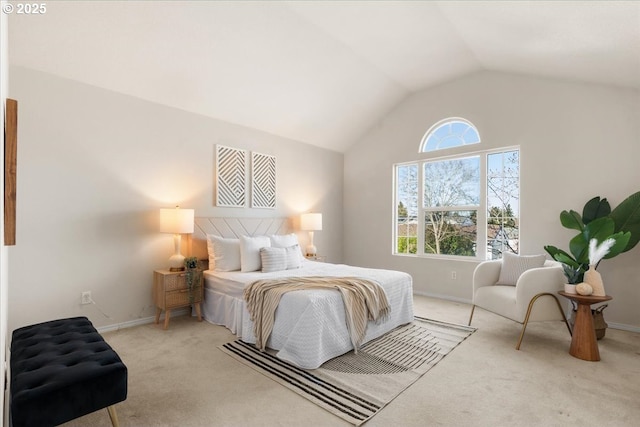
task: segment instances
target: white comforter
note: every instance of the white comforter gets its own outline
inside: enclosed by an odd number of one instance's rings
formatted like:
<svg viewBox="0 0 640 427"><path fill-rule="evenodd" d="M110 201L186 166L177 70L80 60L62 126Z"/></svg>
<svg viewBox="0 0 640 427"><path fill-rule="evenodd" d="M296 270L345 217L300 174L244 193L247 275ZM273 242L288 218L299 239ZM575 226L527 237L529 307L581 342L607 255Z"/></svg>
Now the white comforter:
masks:
<svg viewBox="0 0 640 427"><path fill-rule="evenodd" d="M271 273L253 272L249 273L205 271L205 300L203 304L203 316L209 322L225 326L246 342L255 343L253 327L242 296L244 287L256 280L283 277L320 276L354 276L376 281L384 288L391 307L389 319L382 323L369 322L364 343L378 337L400 325L413 321L412 277L406 273L389 270L363 268L343 265L315 262L304 260L302 268ZM283 296L276 311L275 324L266 346L277 351L277 356L302 368L315 369L328 360L353 349L346 324L344 307L340 293L336 290L319 289L290 292Z"/></svg>

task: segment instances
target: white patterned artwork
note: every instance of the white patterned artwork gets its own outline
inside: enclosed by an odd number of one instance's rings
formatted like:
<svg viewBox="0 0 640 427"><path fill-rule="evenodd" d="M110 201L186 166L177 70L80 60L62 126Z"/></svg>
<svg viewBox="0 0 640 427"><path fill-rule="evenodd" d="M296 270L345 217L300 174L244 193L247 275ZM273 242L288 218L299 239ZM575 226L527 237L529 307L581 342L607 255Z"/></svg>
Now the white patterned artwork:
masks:
<svg viewBox="0 0 640 427"><path fill-rule="evenodd" d="M251 204L252 208L276 208L276 160L275 156L252 152L252 191Z"/></svg>
<svg viewBox="0 0 640 427"><path fill-rule="evenodd" d="M247 155L245 150L232 148L216 144L216 205L223 207L245 207L246 201L246 161Z"/></svg>

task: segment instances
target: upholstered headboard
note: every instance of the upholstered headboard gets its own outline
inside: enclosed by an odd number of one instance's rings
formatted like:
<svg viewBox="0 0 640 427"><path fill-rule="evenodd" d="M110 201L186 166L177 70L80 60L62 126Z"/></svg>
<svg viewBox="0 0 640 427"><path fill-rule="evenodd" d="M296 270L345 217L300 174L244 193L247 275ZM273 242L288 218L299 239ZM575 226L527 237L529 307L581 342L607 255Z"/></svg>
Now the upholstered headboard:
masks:
<svg viewBox="0 0 640 427"><path fill-rule="evenodd" d="M215 217L197 217L194 219L195 225L191 245L191 254L201 259L208 259L206 235L210 234L227 238L238 238L243 235L248 236L268 235L277 234L286 234L294 232L290 218L249 218Z"/></svg>

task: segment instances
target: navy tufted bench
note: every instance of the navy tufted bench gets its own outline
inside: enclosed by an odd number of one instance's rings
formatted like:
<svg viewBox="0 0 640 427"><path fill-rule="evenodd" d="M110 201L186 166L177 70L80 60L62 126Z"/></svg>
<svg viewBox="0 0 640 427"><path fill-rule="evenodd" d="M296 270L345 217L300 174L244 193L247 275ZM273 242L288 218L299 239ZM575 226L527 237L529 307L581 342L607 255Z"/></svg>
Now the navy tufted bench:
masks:
<svg viewBox="0 0 640 427"><path fill-rule="evenodd" d="M10 393L10 408L13 427L55 426L103 408L107 408L113 425L117 427L118 423L114 405L127 399L127 369L115 351L108 345L85 316L51 321L24 327L14 331L12 336L10 366L11 370Z"/></svg>

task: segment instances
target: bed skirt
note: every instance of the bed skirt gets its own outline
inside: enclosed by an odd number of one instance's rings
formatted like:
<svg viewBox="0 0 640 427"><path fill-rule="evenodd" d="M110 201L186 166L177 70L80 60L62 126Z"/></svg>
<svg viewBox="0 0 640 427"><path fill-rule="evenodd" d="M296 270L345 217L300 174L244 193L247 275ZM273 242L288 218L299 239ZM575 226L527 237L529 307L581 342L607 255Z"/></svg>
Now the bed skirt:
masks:
<svg viewBox="0 0 640 427"><path fill-rule="evenodd" d="M284 295L276 312L277 321L266 346L276 351L279 358L306 369L315 369L328 360L343 354L353 349L347 328L344 307L339 290L307 290L303 292L291 292ZM202 312L204 319L211 323L224 326L244 341L250 343L255 343L253 325L243 299L218 292L206 286ZM413 318L412 286L409 280L409 285L393 287L387 294L392 309L387 321L378 323L369 321L364 343L380 336L401 325L411 322Z"/></svg>

